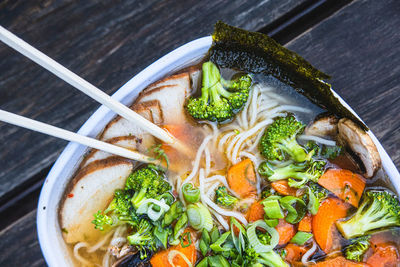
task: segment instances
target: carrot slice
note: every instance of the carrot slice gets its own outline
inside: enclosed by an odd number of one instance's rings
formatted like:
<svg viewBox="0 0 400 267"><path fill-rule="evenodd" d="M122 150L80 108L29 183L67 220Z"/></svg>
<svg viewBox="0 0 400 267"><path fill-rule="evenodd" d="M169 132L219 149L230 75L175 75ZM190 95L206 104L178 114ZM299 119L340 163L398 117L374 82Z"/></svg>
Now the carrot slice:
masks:
<svg viewBox="0 0 400 267"><path fill-rule="evenodd" d="M374 245L376 244L372 243L373 253L367 260L366 262L370 265L376 267L395 267L400 265L399 254L396 247L395 246L388 243L381 243L378 245Z"/></svg>
<svg viewBox="0 0 400 267"><path fill-rule="evenodd" d="M168 254L174 250L179 252L185 255L192 265L194 265L197 259L197 254L195 244L196 240L195 239L195 234L193 230L188 227L184 232L191 232L191 244L186 247L182 247L181 244L171 247L166 250L163 250L155 254L150 260L151 265L154 267L166 267L179 266L184 267L189 266L185 260L178 254L172 259L173 265L170 264L168 260ZM189 245L188 241L184 241L184 246Z"/></svg>
<svg viewBox="0 0 400 267"><path fill-rule="evenodd" d="M311 232L312 230L312 215L310 213L306 213L308 214L299 222L298 227L298 231L307 232Z"/></svg>
<svg viewBox="0 0 400 267"><path fill-rule="evenodd" d="M307 248L303 246L301 246L294 244L289 244L285 247L286 253L285 261L292 263L300 261L303 255L307 252Z"/></svg>
<svg viewBox="0 0 400 267"><path fill-rule="evenodd" d="M365 180L362 176L345 169L330 169L323 174L318 181L318 185L319 184L333 193L338 197L348 203L349 203L355 207L358 207L360 199L364 190L365 186Z"/></svg>
<svg viewBox="0 0 400 267"><path fill-rule="evenodd" d="M249 222L253 222L264 218L265 210L264 212L264 207L259 201L255 202L251 205L249 210L247 213L247 219Z"/></svg>
<svg viewBox="0 0 400 267"><path fill-rule="evenodd" d="M271 183L271 187L280 194L283 195L287 196L288 195L296 196L297 189L295 188L290 187L287 180L280 180Z"/></svg>
<svg viewBox="0 0 400 267"><path fill-rule="evenodd" d="M312 230L316 241L320 247L325 253L329 253L332 249L333 245L333 240L339 238L338 232L335 226L335 223L338 219L345 218L350 207L350 205L337 198L330 197L323 201L316 215L312 217ZM337 238L334 237L336 234Z"/></svg>
<svg viewBox="0 0 400 267"><path fill-rule="evenodd" d="M246 159L233 166L228 170L227 179L228 183L231 189L237 193L241 198L245 198L251 195L255 195L257 193L256 186L256 176L252 162L250 159Z"/></svg>
<svg viewBox="0 0 400 267"><path fill-rule="evenodd" d="M295 227L295 226L287 222L283 219L279 219L279 223L278 224L275 228L278 232L279 236L279 245L284 245L286 244L292 239L296 232Z"/></svg>
<svg viewBox="0 0 400 267"><path fill-rule="evenodd" d="M364 263L359 263L351 261L348 260L341 256L340 256L338 257L337 257L325 260L321 262L319 262L315 265L312 266L319 267L363 267L370 266Z"/></svg>

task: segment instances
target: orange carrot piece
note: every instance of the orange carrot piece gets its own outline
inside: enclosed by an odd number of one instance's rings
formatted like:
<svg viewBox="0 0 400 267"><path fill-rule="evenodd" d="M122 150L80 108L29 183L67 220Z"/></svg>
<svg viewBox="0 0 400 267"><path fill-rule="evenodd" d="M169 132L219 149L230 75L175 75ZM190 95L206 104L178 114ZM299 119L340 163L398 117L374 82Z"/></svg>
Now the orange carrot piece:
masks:
<svg viewBox="0 0 400 267"><path fill-rule="evenodd" d="M306 247L297 245L295 244L289 244L285 247L286 253L285 261L292 263L300 261L302 257L308 249Z"/></svg>
<svg viewBox="0 0 400 267"><path fill-rule="evenodd" d="M345 218L350 205L337 198L330 197L323 201L316 215L312 217L312 230L316 241L320 247L325 253L329 253L333 246L333 242L335 233L337 233L335 223L338 219Z"/></svg>
<svg viewBox="0 0 400 267"><path fill-rule="evenodd" d="M310 213L306 213L308 214L299 222L298 227L298 231L307 232L312 232L312 215Z"/></svg>
<svg viewBox="0 0 400 267"><path fill-rule="evenodd" d="M373 253L367 260L366 262L371 266L376 267L393 267L398 266L400 265L399 254L395 246L388 243L382 243L376 246L372 242Z"/></svg>
<svg viewBox="0 0 400 267"><path fill-rule="evenodd" d="M348 260L341 256L337 257L325 260L314 265L312 266L317 267L365 267L370 266L364 263L359 263Z"/></svg>
<svg viewBox="0 0 400 267"><path fill-rule="evenodd" d="M336 195L336 196L355 207L358 207L360 199L364 190L365 186L365 180L362 176L345 169L330 169L323 174L318 181L318 185L319 184Z"/></svg>
<svg viewBox="0 0 400 267"><path fill-rule="evenodd" d="M256 176L252 162L250 159L246 159L233 166L228 170L227 179L228 183L231 189L237 193L241 198L245 198L251 195L256 195L257 192L256 187Z"/></svg>
<svg viewBox="0 0 400 267"><path fill-rule="evenodd" d="M279 223L278 224L275 228L278 232L279 236L279 245L284 245L288 243L293 237L296 233L296 231L295 226L287 222L283 219L279 219Z"/></svg>
<svg viewBox="0 0 400 267"><path fill-rule="evenodd" d="M166 250L163 250L155 254L150 260L151 265L154 267L172 267L168 260L168 255L170 251L175 250L180 252L184 254L193 266L197 259L197 253L195 245L196 239L195 241L195 236L194 231L188 228L184 232L191 232L191 243L189 246L182 248L181 244L171 247ZM183 258L179 254L172 259L174 266L188 267L189 266ZM188 245L188 241L183 241L184 245Z"/></svg>
<svg viewBox="0 0 400 267"><path fill-rule="evenodd" d="M287 180L280 180L271 183L271 187L280 194L283 195L287 196L288 195L296 196L297 189L295 188L290 187Z"/></svg>
<svg viewBox="0 0 400 267"><path fill-rule="evenodd" d="M255 202L250 206L250 208L247 213L247 219L249 222L253 222L264 218L265 210L264 212L264 207L259 201Z"/></svg>

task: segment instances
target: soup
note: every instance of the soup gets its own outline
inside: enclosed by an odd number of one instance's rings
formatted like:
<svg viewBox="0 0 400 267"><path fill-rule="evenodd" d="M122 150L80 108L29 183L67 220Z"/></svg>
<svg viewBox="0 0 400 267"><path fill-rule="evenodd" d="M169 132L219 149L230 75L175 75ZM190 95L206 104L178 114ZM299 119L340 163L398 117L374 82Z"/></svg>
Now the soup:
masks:
<svg viewBox="0 0 400 267"><path fill-rule="evenodd" d="M60 206L59 219L65 241L70 249L77 266L303 266L315 264L321 266L398 266L398 228L400 224L399 205L380 167L379 155L372 141L358 122L330 114L293 90L292 85L279 80L275 76L229 68L205 60L199 64L182 70L147 87L132 104L131 108L147 119L167 130L185 146L184 150L161 142L121 117L117 117L106 126L99 139L153 156L155 164L142 164L95 150L88 153L67 189Z"/></svg>

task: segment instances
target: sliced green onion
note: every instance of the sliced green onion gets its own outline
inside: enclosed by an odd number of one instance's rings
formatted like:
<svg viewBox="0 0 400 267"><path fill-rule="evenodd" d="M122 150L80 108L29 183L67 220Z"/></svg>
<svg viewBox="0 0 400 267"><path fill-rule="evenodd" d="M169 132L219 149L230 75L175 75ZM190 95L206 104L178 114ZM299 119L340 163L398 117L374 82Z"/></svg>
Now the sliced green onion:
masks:
<svg viewBox="0 0 400 267"><path fill-rule="evenodd" d="M220 236L220 231L219 233L218 227L214 226L210 234L211 242L212 243L216 242Z"/></svg>
<svg viewBox="0 0 400 267"><path fill-rule="evenodd" d="M305 216L307 209L306 205L305 205L304 201L299 198L291 196L287 196L280 199L280 203L288 212L285 219L288 222L292 224L296 224L297 223Z"/></svg>
<svg viewBox="0 0 400 267"><path fill-rule="evenodd" d="M171 233L172 232L170 228L163 228L158 226L154 228L154 236L161 242L165 249L167 248L168 238L168 237Z"/></svg>
<svg viewBox="0 0 400 267"><path fill-rule="evenodd" d="M311 188L307 187L308 201L307 207L310 212L312 215L316 215L319 209L320 203L316 196L315 195L312 191Z"/></svg>
<svg viewBox="0 0 400 267"><path fill-rule="evenodd" d="M185 199L188 203L195 203L199 201L200 199L200 191L199 189L194 187L193 184L189 183L185 183L182 187L182 192Z"/></svg>
<svg viewBox="0 0 400 267"><path fill-rule="evenodd" d="M173 221L179 218L183 212L183 209L184 207L182 203L183 202L178 201L174 202L164 216L162 227L170 225Z"/></svg>
<svg viewBox="0 0 400 267"><path fill-rule="evenodd" d="M170 209L170 206L166 204L164 199L159 200L153 199L146 199L146 200L142 202L137 210L137 214L147 214L149 218L153 221L155 221L159 219L162 215ZM154 210L153 207L158 207Z"/></svg>
<svg viewBox="0 0 400 267"><path fill-rule="evenodd" d="M161 200L164 199L166 204L169 205L170 205L174 202L174 198L172 194L169 192L167 192L161 195L162 196L157 197L157 200Z"/></svg>
<svg viewBox="0 0 400 267"><path fill-rule="evenodd" d="M231 232L229 231L227 231L218 238L218 240L212 244L211 243L210 247L214 252L218 252L229 251L231 248L223 246L222 246L230 235Z"/></svg>
<svg viewBox="0 0 400 267"><path fill-rule="evenodd" d="M186 232L186 233L180 236L180 243L182 248L184 248L189 247L192 243L190 232ZM186 246L184 243L185 239L187 239L188 243Z"/></svg>
<svg viewBox="0 0 400 267"><path fill-rule="evenodd" d="M187 212L188 218L190 225L196 230L200 230L205 229L210 232L213 226L213 222L210 211L202 204L198 202L198 203L188 205L187 208Z"/></svg>
<svg viewBox="0 0 400 267"><path fill-rule="evenodd" d="M243 236L246 232L244 228L235 218L231 217L230 220L231 237L234 245L239 254L242 255L242 252L245 248L246 244ZM236 227L239 231L238 237L237 238L233 230L233 227Z"/></svg>
<svg viewBox="0 0 400 267"><path fill-rule="evenodd" d="M295 235L291 240L290 242L299 245L303 245L309 240L312 238L313 234L311 233L299 231Z"/></svg>
<svg viewBox="0 0 400 267"><path fill-rule="evenodd" d="M268 198L261 202L263 204L265 213L268 218L273 219L280 219L284 218L284 214L280 206L278 199L270 199Z"/></svg>
<svg viewBox="0 0 400 267"><path fill-rule="evenodd" d="M267 225L263 220L259 220L254 222L247 228L247 236L250 244L254 249L257 253L261 253L270 251L278 245L279 241L279 235L276 229ZM270 244L266 245L261 243L257 236L256 229L258 227L260 227L265 230L270 234L271 238Z"/></svg>
<svg viewBox="0 0 400 267"><path fill-rule="evenodd" d="M200 261L196 266L197 267L208 267L208 257L206 257Z"/></svg>
<svg viewBox="0 0 400 267"><path fill-rule="evenodd" d="M217 255L215 256L209 256L208 258L208 262L210 267L229 267L231 266L227 260L221 255Z"/></svg>
<svg viewBox="0 0 400 267"><path fill-rule="evenodd" d="M181 234L182 234L186 227L188 221L188 217L185 213L184 212L177 222L174 227L174 239L178 239Z"/></svg>
<svg viewBox="0 0 400 267"><path fill-rule="evenodd" d="M272 227L276 227L278 225L279 221L278 219L265 219L264 217L264 220L268 226Z"/></svg>

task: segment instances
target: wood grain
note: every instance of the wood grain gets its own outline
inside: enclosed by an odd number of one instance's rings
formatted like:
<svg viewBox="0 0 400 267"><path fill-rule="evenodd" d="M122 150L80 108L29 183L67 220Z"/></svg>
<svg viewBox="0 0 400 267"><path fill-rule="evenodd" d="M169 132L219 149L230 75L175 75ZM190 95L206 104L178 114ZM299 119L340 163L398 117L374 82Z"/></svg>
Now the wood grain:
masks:
<svg viewBox="0 0 400 267"><path fill-rule="evenodd" d="M240 27L255 30L264 26L301 4L306 0L234 1L196 1L157 1L153 0L141 1L20 1L3 1L0 5L0 24L12 31L29 43L108 93L112 93L142 69L156 59L184 43L212 32L212 25L219 19ZM17 53L0 44L0 108L67 129L75 131L83 124L99 105ZM28 186L35 175L53 163L66 143L46 136L0 123L0 199L6 200L16 188Z"/></svg>
<svg viewBox="0 0 400 267"><path fill-rule="evenodd" d="M331 81L333 87L344 99L362 118L381 142L399 170L400 166L400 45L400 34L398 30L400 26L400 5L396 0L376 1L362 0L353 3L290 42L287 47L299 53L319 68L333 77Z"/></svg>
<svg viewBox="0 0 400 267"><path fill-rule="evenodd" d="M39 243L37 239L36 223L36 211L32 211L7 228L0 232L1 241L0 244L0 266L29 266L33 267L42 266L46 266L45 262L40 250Z"/></svg>

